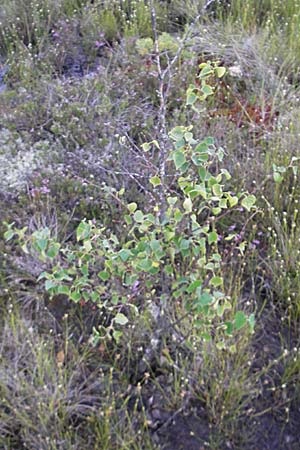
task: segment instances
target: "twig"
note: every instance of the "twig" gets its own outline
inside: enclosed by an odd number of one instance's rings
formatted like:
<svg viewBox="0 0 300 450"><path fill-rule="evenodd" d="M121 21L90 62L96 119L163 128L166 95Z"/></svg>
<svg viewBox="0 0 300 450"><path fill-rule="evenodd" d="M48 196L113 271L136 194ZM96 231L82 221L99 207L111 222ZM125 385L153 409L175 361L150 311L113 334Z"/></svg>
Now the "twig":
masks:
<svg viewBox="0 0 300 450"><path fill-rule="evenodd" d="M164 90L165 86L165 82L163 72L161 66L161 57L159 49L157 27L156 16L156 12L153 0L150 0L150 8L152 29L154 41L154 45L155 57L158 75L159 84L157 92L159 100L160 105L158 115L158 127L160 135L159 172L161 182L160 189L160 213L162 218L164 218L167 207L165 187L166 165L166 148L168 136L166 126L166 104Z"/></svg>
<svg viewBox="0 0 300 450"><path fill-rule="evenodd" d="M158 128L160 135L160 146L159 173L161 182L160 193L160 210L161 217L164 217L167 208L166 193L166 165L167 155L168 137L166 121L167 101L170 86L171 74L171 70L178 60L186 43L198 21L205 11L205 7L203 7L199 14L194 19L191 23L182 39L178 48L173 58L167 63L167 67L163 70L161 64L161 54L159 48L157 27L156 12L153 0L150 0L149 4L150 6L151 21L154 43L154 51L159 83L157 93L160 105L158 115Z"/></svg>

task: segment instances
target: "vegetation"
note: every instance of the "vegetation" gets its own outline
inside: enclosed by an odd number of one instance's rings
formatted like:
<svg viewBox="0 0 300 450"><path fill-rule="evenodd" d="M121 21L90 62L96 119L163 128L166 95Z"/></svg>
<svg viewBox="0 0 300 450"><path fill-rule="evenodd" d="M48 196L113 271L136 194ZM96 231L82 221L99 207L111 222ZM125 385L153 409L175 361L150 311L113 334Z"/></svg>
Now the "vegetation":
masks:
<svg viewBox="0 0 300 450"><path fill-rule="evenodd" d="M299 421L300 381L300 316L299 119L299 9L297 0L234 1L172 1L4 0L0 12L0 209L1 213L0 270L0 447L6 449L198 449L297 450L300 446Z"/></svg>

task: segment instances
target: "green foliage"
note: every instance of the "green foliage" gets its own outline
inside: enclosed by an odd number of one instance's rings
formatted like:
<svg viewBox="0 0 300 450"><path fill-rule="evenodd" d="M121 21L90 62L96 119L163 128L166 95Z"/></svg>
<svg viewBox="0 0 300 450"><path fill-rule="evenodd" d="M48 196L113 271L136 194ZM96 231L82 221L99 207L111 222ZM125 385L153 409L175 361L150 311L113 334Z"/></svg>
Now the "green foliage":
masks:
<svg viewBox="0 0 300 450"><path fill-rule="evenodd" d="M209 137L201 141L195 140L191 127L177 126L168 134L174 146L167 159L173 161L177 174L176 195L166 196L167 210L162 215L159 204L154 205L146 214L136 203L128 203L122 226L126 240L91 221L81 221L76 232L77 244L63 247L51 237L49 229L45 228L32 233L23 249L37 255L43 262L51 265L51 271L43 271L38 280L45 279L45 288L52 297L59 294L65 295L73 302L92 302L103 311L104 321L95 332L94 342L106 338L120 340L122 329L143 306L140 295L149 301L164 304L179 301L192 318L197 330L198 338L208 340L217 333L231 335L234 329L238 330L245 326L248 320L242 310L236 313L233 324L227 318L227 312L233 308L230 300L223 291L222 257L218 249L218 216L226 211L236 209L239 203L249 212L255 205L255 197L242 192L233 196L226 188L226 181L231 177L225 169L215 173L214 167L223 161L224 151L216 147L213 138ZM200 77L202 89L192 89L201 102L207 97L203 90L211 76L223 76L224 69L209 63L201 67ZM154 175L150 180L154 190L161 185L161 179ZM157 141L142 146L147 152L152 144L159 149ZM6 239L12 238L12 227L8 228ZM24 233L18 238L22 242Z"/></svg>
<svg viewBox="0 0 300 450"><path fill-rule="evenodd" d="M214 88L216 81L224 76L226 71L224 67L219 66L218 62L212 62L208 61L207 63L201 63L199 66L200 71L197 77L198 84L191 84L187 91L187 95L186 104L192 107L196 112L200 112L199 108L196 106L198 102L202 102L214 94Z"/></svg>

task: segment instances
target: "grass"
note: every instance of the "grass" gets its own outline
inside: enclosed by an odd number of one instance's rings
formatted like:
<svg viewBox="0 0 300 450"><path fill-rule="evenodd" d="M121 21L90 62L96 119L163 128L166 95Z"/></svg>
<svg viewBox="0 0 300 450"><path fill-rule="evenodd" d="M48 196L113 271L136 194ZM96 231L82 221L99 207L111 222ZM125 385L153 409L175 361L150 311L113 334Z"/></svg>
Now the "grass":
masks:
<svg viewBox="0 0 300 450"><path fill-rule="evenodd" d="M47 335L32 327L31 323L20 317L17 311L13 309L8 316L1 338L1 365L0 388L2 401L1 412L0 443L3 448L42 448L45 444L50 448L79 448L84 445L103 449L118 448L124 444L124 448L140 448L132 427L132 419L126 414L121 418L117 412L119 408L125 411L128 398L121 379L118 381L111 366L95 364L94 358L89 349L82 350L75 346L68 334L68 325L66 324L62 333L55 336L55 330L50 329ZM145 445L148 441L146 429L143 438ZM142 413L138 413L135 421Z"/></svg>
<svg viewBox="0 0 300 450"><path fill-rule="evenodd" d="M214 344L223 336L217 328L212 342L205 342L199 333L199 323L185 309L180 300L164 304L164 318L160 316L160 303L153 303L163 286L155 286L156 292L143 291L132 294L140 313L125 327L120 342L100 340L94 347L90 336L101 321L101 310L90 303L69 303L62 294L50 299L37 275L47 267L32 254L25 254L15 241L0 241L0 447L9 450L26 449L156 449L205 448L215 450L231 449L297 450L300 444L298 403L300 390L299 205L299 9L297 1L266 0L261 2L232 0L230 7L220 6L215 13L201 18L171 74L168 86L166 127L191 124L196 138L212 135L225 150L224 165L233 177L226 182L231 192L248 191L257 196L258 212L247 219L238 210L217 220L220 239L229 229L237 235L233 240L219 240L225 294L230 297L232 306L226 320L233 318L236 311L255 314L256 323L253 335L246 327L231 336L223 347ZM0 11L0 50L2 66L8 69L4 79L7 88L0 93L0 212L2 220L28 229L27 234L48 226L52 236L68 246L76 245L74 231L82 218L93 219L125 240L122 219L125 204L136 202L141 210L149 211L153 204L150 177L156 175L157 153L141 153L141 143L155 139L160 142L157 68L153 52L144 39L153 36L148 3L141 1L114 2L67 0L11 1L5 0ZM215 95L201 114L184 107L187 86L196 79L199 62L219 59L228 70ZM155 2L159 34L171 32L173 39L164 34L160 39L172 47L204 2L177 0L173 2ZM166 49L161 60L164 69L175 51ZM170 172L170 188L175 196L174 173ZM246 242L244 254L237 250L242 240ZM2 236L6 227L0 224Z"/></svg>

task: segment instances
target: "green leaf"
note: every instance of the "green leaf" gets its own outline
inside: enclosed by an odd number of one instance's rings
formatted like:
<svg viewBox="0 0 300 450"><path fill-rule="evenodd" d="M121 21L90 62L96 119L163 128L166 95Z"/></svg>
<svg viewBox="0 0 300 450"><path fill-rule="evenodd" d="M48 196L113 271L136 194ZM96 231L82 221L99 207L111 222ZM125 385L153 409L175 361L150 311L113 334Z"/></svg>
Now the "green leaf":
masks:
<svg viewBox="0 0 300 450"><path fill-rule="evenodd" d="M207 76L212 74L213 72L211 66L205 63L205 65L201 70L199 75L200 76L198 77L203 79L207 77ZM198 66L201 68L200 66L202 65Z"/></svg>
<svg viewBox="0 0 300 450"><path fill-rule="evenodd" d="M47 247L48 243L48 239L40 239L38 240L37 240L36 244L38 248L41 252L44 252Z"/></svg>
<svg viewBox="0 0 300 450"><path fill-rule="evenodd" d="M81 266L80 269L81 272L86 278L89 274L89 268L88 264L85 264Z"/></svg>
<svg viewBox="0 0 300 450"><path fill-rule="evenodd" d="M213 298L209 293L205 292L199 298L199 303L201 306L205 306L211 304L213 302Z"/></svg>
<svg viewBox="0 0 300 450"><path fill-rule="evenodd" d="M251 314L248 319L248 321L250 328L252 334L254 332L255 322L255 315L253 314Z"/></svg>
<svg viewBox="0 0 300 450"><path fill-rule="evenodd" d="M161 149L160 148L159 144L157 140L154 140L150 142L143 143L141 147L142 147L143 151L147 152L150 151L150 150L153 144L157 149Z"/></svg>
<svg viewBox="0 0 300 450"><path fill-rule="evenodd" d="M215 139L213 137L209 136L205 138L204 142L209 146L213 146L215 142Z"/></svg>
<svg viewBox="0 0 300 450"><path fill-rule="evenodd" d="M176 169L178 169L183 166L184 163L185 165L186 160L185 156L183 152L178 150L179 151L174 152L173 157L174 162L176 167Z"/></svg>
<svg viewBox="0 0 300 450"><path fill-rule="evenodd" d="M179 209L176 209L174 213L174 218L176 222L181 222L181 221L183 217L183 215Z"/></svg>
<svg viewBox="0 0 300 450"><path fill-rule="evenodd" d="M205 167L200 167L198 170L199 177L200 177L203 182L206 178L208 172L207 171Z"/></svg>
<svg viewBox="0 0 300 450"><path fill-rule="evenodd" d="M69 276L70 270L65 269L61 269L54 272L54 276L56 280L63 281L63 280L68 281L72 281L72 277Z"/></svg>
<svg viewBox="0 0 300 450"><path fill-rule="evenodd" d="M226 330L225 329L225 334L228 336L232 336L233 332L233 326L232 322L225 322Z"/></svg>
<svg viewBox="0 0 300 450"><path fill-rule="evenodd" d="M150 178L150 183L155 187L161 185L161 181L159 177L157 176L153 176L155 177Z"/></svg>
<svg viewBox="0 0 300 450"><path fill-rule="evenodd" d="M143 215L142 211L138 210L134 213L134 217L133 215L135 221L139 223L143 222L144 218L144 213Z"/></svg>
<svg viewBox="0 0 300 450"><path fill-rule="evenodd" d="M164 230L164 235L167 242L168 242L174 238L175 234L175 232L174 231L166 230L168 229Z"/></svg>
<svg viewBox="0 0 300 450"><path fill-rule="evenodd" d="M215 67L214 72L215 70L215 73L218 78L222 78L226 72L226 71L225 67Z"/></svg>
<svg viewBox="0 0 300 450"><path fill-rule="evenodd" d="M144 152L146 152L150 151L151 147L151 144L147 142L145 144L144 142L141 146Z"/></svg>
<svg viewBox="0 0 300 450"><path fill-rule="evenodd" d="M206 84L204 84L201 89L203 93L207 96L209 96L213 94L213 89L211 88L212 87Z"/></svg>
<svg viewBox="0 0 300 450"><path fill-rule="evenodd" d="M155 216L153 214L149 213L150 214L145 215L144 219L152 224L155 225L156 221Z"/></svg>
<svg viewBox="0 0 300 450"><path fill-rule="evenodd" d="M117 295L113 295L111 299L111 303L114 305L118 305L119 303L119 297Z"/></svg>
<svg viewBox="0 0 300 450"><path fill-rule="evenodd" d="M211 335L207 332L201 332L201 336L203 340L204 338L204 341L209 342L212 340L212 339ZM202 322L198 325L202 325L199 327L201 328L203 327L203 323Z"/></svg>
<svg viewBox="0 0 300 450"><path fill-rule="evenodd" d="M187 213L191 213L193 208L192 200L188 197L184 200L183 205L183 207Z"/></svg>
<svg viewBox="0 0 300 450"><path fill-rule="evenodd" d="M132 223L132 217L131 219L130 215L125 214L124 217L124 219L127 225L131 225Z"/></svg>
<svg viewBox="0 0 300 450"><path fill-rule="evenodd" d="M253 195L249 195L243 199L241 203L244 208L248 210L246 211L250 211L251 209L254 205L256 201L256 197Z"/></svg>
<svg viewBox="0 0 300 450"><path fill-rule="evenodd" d="M187 143L188 142L194 141L193 138L193 133L189 131L184 134L184 137Z"/></svg>
<svg viewBox="0 0 300 450"><path fill-rule="evenodd" d="M80 292L74 291L76 292L74 292L70 295L70 299L74 302L77 303L81 300L82 296L81 296Z"/></svg>
<svg viewBox="0 0 300 450"><path fill-rule="evenodd" d="M281 173L275 172L273 174L274 181L277 183L281 183L283 180L284 179L282 175L279 174Z"/></svg>
<svg viewBox="0 0 300 450"><path fill-rule="evenodd" d="M203 166L203 162L207 162L209 158L209 157L208 153L193 153L192 158L191 158L193 162L196 166Z"/></svg>
<svg viewBox="0 0 300 450"><path fill-rule="evenodd" d="M56 283L52 280L46 280L45 283L45 289L48 291L53 289L57 287Z"/></svg>
<svg viewBox="0 0 300 450"><path fill-rule="evenodd" d="M234 323L234 328L237 330L239 330L245 326L247 322L247 318L245 314L241 311L239 311L235 314Z"/></svg>
<svg viewBox="0 0 300 450"><path fill-rule="evenodd" d="M197 281L192 282L188 287L186 290L188 293L192 293L193 292L198 288L202 286L202 282L199 280L195 280Z"/></svg>
<svg viewBox="0 0 300 450"><path fill-rule="evenodd" d="M69 295L70 293L70 289L69 287L65 285L60 285L62 286L58 286L57 291L58 295L59 294Z"/></svg>
<svg viewBox="0 0 300 450"><path fill-rule="evenodd" d="M221 169L221 174L224 175L227 181L231 179L231 176L227 169Z"/></svg>
<svg viewBox="0 0 300 450"><path fill-rule="evenodd" d="M186 104L187 106L192 105L196 102L197 98L197 96L192 90L188 90L187 93L187 97Z"/></svg>
<svg viewBox="0 0 300 450"><path fill-rule="evenodd" d="M167 201L170 206L174 206L178 199L178 197L167 197Z"/></svg>
<svg viewBox="0 0 300 450"><path fill-rule="evenodd" d="M127 207L131 214L133 214L136 210L137 208L137 204L134 202L133 202L129 204L128 203Z"/></svg>
<svg viewBox="0 0 300 450"><path fill-rule="evenodd" d="M77 228L76 233L77 241L83 240L88 238L89 237L91 232L91 228L90 224L83 221L82 221Z"/></svg>
<svg viewBox="0 0 300 450"><path fill-rule="evenodd" d="M222 188L222 186L218 184L214 184L212 187L213 194L218 197L220 198L221 197L223 193Z"/></svg>
<svg viewBox="0 0 300 450"><path fill-rule="evenodd" d="M211 278L210 283L212 286L217 287L222 285L223 283L223 279L221 277L215 276Z"/></svg>
<svg viewBox="0 0 300 450"><path fill-rule="evenodd" d="M151 144L153 144L159 151L160 149L160 148L159 144L157 140L153 140L152 142L151 140Z"/></svg>
<svg viewBox="0 0 300 450"><path fill-rule="evenodd" d="M208 236L208 242L209 244L216 243L218 239L218 236L216 232L214 231L213 231L209 233Z"/></svg>
<svg viewBox="0 0 300 450"><path fill-rule="evenodd" d="M217 156L219 161L221 162L223 161L224 153L225 153L223 149L223 148L220 147L216 153Z"/></svg>
<svg viewBox="0 0 300 450"><path fill-rule="evenodd" d="M160 250L161 250L161 248L160 241L156 239L152 239L154 240L150 241L150 246L153 251L156 252Z"/></svg>
<svg viewBox="0 0 300 450"><path fill-rule="evenodd" d="M224 302L223 304L219 304L217 308L217 315L220 317L222 317L224 313L224 312L226 309L226 305Z"/></svg>
<svg viewBox="0 0 300 450"><path fill-rule="evenodd" d="M83 244L84 250L88 253L90 253L92 249L93 248L92 243L90 239L86 239L88 240L85 240Z"/></svg>
<svg viewBox="0 0 300 450"><path fill-rule="evenodd" d="M235 196L231 196L229 193L228 198L228 199L230 207L235 207L233 206L237 205L238 201L238 197Z"/></svg>
<svg viewBox="0 0 300 450"><path fill-rule="evenodd" d="M130 250L126 249L123 249L119 251L119 255L122 261L125 262L129 259L132 254Z"/></svg>
<svg viewBox="0 0 300 450"><path fill-rule="evenodd" d="M175 150L179 150L183 148L181 147L184 147L186 143L184 139L185 138L183 138L179 140L174 143Z"/></svg>
<svg viewBox="0 0 300 450"><path fill-rule="evenodd" d="M51 243L46 253L46 254L49 258L53 258L57 256L59 252L60 246L60 244L58 243Z"/></svg>
<svg viewBox="0 0 300 450"><path fill-rule="evenodd" d="M222 209L227 209L227 199L222 198L222 199L219 200L219 207Z"/></svg>
<svg viewBox="0 0 300 450"><path fill-rule="evenodd" d="M4 234L4 239L7 241L11 240L13 237L15 233L12 229L7 230Z"/></svg>
<svg viewBox="0 0 300 450"><path fill-rule="evenodd" d="M113 334L113 337L116 342L116 344L119 344L120 340L120 338L121 338L123 334L122 331L116 330L114 330L112 336Z"/></svg>
<svg viewBox="0 0 300 450"><path fill-rule="evenodd" d="M110 276L109 272L106 271L102 271L98 273L98 277L103 281L107 281L110 277Z"/></svg>
<svg viewBox="0 0 300 450"><path fill-rule="evenodd" d="M92 292L91 295L91 300L95 303L97 303L100 299L100 297L98 293L96 292Z"/></svg>
<svg viewBox="0 0 300 450"><path fill-rule="evenodd" d="M87 291L83 291L82 294L83 298L87 303L90 299L90 297L88 292Z"/></svg>
<svg viewBox="0 0 300 450"><path fill-rule="evenodd" d="M236 237L236 232L235 234L231 234L226 237L225 240L228 241L229 241Z"/></svg>
<svg viewBox="0 0 300 450"><path fill-rule="evenodd" d="M190 240L188 239L182 239L180 242L180 249L183 250L187 250L189 248L190 244Z"/></svg>
<svg viewBox="0 0 300 450"><path fill-rule="evenodd" d="M208 153L209 151L209 147L206 140L202 141L194 148L194 150L195 152L200 153Z"/></svg>
<svg viewBox="0 0 300 450"><path fill-rule="evenodd" d="M114 321L115 323L121 325L126 325L128 323L128 319L124 314L120 313L119 313L115 316Z"/></svg>
<svg viewBox="0 0 300 450"><path fill-rule="evenodd" d="M214 207L216 208L212 208L212 211L213 215L217 215L222 211L220 207Z"/></svg>
<svg viewBox="0 0 300 450"><path fill-rule="evenodd" d="M173 128L169 134L169 135L172 139L177 141L182 139L186 130L186 128L182 126L177 126Z"/></svg>
<svg viewBox="0 0 300 450"><path fill-rule="evenodd" d="M222 259L221 255L217 253L213 253L215 254L212 254L212 259L217 262L220 262Z"/></svg>
<svg viewBox="0 0 300 450"><path fill-rule="evenodd" d="M173 267L171 265L168 265L164 266L164 272L168 275L172 275L174 271Z"/></svg>
<svg viewBox="0 0 300 450"><path fill-rule="evenodd" d="M138 264L138 268L146 272L149 272L152 268L152 262L149 258L145 258L140 260L139 260Z"/></svg>
<svg viewBox="0 0 300 450"><path fill-rule="evenodd" d="M52 275L50 275L46 272L44 271L38 276L37 281L41 281L39 280L46 278L50 278L48 277Z"/></svg>

